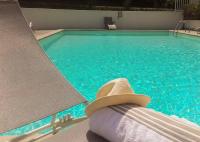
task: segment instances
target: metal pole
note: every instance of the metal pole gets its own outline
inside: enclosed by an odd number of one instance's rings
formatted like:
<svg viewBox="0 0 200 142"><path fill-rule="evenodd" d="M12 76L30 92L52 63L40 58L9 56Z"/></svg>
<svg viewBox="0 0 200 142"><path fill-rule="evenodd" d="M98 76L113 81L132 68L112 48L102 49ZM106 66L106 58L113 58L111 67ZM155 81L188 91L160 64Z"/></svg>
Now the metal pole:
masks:
<svg viewBox="0 0 200 142"><path fill-rule="evenodd" d="M53 116L52 114L51 126L52 126L53 134L56 134L56 128L55 124L56 120L56 114L54 114Z"/></svg>
<svg viewBox="0 0 200 142"><path fill-rule="evenodd" d="M177 8L176 10L177 3L177 0L175 0L175 7L174 8L176 12Z"/></svg>

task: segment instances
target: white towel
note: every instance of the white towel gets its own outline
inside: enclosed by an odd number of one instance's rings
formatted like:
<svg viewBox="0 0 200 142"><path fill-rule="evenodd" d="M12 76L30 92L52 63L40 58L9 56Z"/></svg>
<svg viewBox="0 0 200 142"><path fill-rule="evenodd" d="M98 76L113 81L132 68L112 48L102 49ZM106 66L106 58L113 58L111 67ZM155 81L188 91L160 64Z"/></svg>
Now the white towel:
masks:
<svg viewBox="0 0 200 142"><path fill-rule="evenodd" d="M90 126L90 130L99 135L103 137L111 142L170 142L172 141L168 139L159 134L145 126L132 119L129 118L115 111L110 108L104 108L94 113L90 118L89 124Z"/></svg>
<svg viewBox="0 0 200 142"><path fill-rule="evenodd" d="M109 30L116 30L117 28L118 27L114 24L110 25L108 25Z"/></svg>

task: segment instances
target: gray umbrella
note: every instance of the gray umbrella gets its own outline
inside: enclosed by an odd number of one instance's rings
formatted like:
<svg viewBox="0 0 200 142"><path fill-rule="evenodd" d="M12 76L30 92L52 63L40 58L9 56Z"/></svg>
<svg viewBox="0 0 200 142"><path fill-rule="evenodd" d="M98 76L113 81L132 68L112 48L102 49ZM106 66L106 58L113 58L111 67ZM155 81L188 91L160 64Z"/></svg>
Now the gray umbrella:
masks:
<svg viewBox="0 0 200 142"><path fill-rule="evenodd" d="M47 57L39 46L24 18L19 7L18 2L12 2L0 1L0 133L10 130L34 121L38 120L65 109L86 101L63 77L54 66Z"/></svg>

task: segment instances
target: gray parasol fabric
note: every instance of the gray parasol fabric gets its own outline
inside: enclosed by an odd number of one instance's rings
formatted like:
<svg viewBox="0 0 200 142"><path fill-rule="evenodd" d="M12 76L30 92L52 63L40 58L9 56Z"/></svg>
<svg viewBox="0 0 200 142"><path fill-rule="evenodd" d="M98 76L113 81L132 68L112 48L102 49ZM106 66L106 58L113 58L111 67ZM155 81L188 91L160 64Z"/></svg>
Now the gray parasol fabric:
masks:
<svg viewBox="0 0 200 142"><path fill-rule="evenodd" d="M54 66L39 46L31 31L26 22L19 7L18 2L13 1L13 2L0 1L0 133L7 131L37 120L41 119L50 115L86 101L63 77Z"/></svg>

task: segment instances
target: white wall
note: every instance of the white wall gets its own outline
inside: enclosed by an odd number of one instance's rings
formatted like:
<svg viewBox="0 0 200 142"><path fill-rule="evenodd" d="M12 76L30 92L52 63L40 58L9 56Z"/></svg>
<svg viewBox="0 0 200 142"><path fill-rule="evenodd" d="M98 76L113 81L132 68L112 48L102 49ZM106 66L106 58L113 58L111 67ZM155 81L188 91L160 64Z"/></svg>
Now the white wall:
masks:
<svg viewBox="0 0 200 142"><path fill-rule="evenodd" d="M123 12L123 16L124 17L120 18L117 17L118 13L117 11L108 11L86 10L74 10L50 9L28 8L23 8L22 10L25 16L28 20L28 21L32 21L34 30L35 29L57 29L62 28L67 29L71 28L76 29L93 29L104 28L103 19L106 15L107 16L113 17L113 19L116 23L118 29L147 29L152 30L156 29L160 30L173 29L178 21L182 19L182 12L166 11L125 11Z"/></svg>

